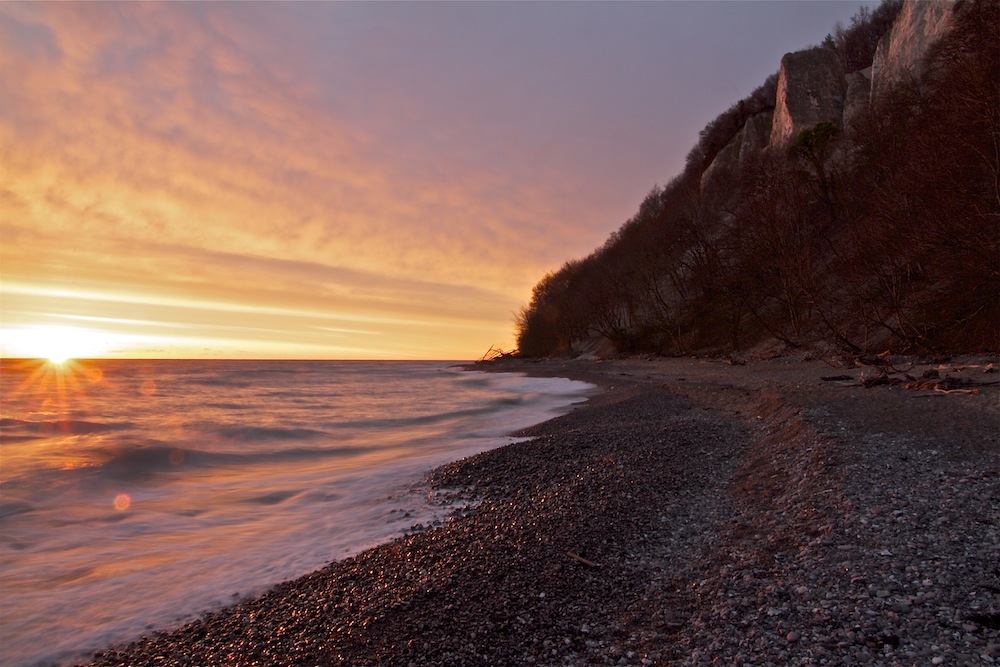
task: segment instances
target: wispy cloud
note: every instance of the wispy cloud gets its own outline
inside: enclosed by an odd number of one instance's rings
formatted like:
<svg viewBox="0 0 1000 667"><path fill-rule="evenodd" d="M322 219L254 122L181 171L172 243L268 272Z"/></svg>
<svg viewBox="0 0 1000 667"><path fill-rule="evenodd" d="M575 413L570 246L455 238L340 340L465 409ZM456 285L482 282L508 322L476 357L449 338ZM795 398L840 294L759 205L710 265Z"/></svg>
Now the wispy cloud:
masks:
<svg viewBox="0 0 1000 667"><path fill-rule="evenodd" d="M353 353L470 357L495 342L510 341L510 317L542 273L595 247L626 218L652 183L671 177L706 115L682 119L670 115L692 104L677 94L711 68L692 49L700 45L666 17L700 16L688 3L613 5L590 3L30 3L0 3L0 252L4 327L60 316L93 317L103 327L152 333L137 320L201 327L214 351L225 349L224 340L248 340L243 349L303 349L320 356L327 337L357 336ZM672 48L686 48L683 68ZM718 7L703 14L718 22ZM724 89L726 104L737 95Z"/></svg>

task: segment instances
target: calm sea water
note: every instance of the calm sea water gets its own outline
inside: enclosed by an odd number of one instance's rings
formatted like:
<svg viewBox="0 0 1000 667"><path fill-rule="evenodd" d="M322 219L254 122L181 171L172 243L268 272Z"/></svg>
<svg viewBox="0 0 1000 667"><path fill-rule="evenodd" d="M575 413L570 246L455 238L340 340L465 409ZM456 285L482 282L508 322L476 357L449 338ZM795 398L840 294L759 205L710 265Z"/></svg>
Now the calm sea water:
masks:
<svg viewBox="0 0 1000 667"><path fill-rule="evenodd" d="M448 364L428 362L154 361L78 362L62 372L38 362L0 361L0 664L15 666L63 664L86 658L93 650L180 622L390 539L445 512L418 482L434 466L508 443L506 433L546 420L585 398L593 387L580 382L464 371Z"/></svg>

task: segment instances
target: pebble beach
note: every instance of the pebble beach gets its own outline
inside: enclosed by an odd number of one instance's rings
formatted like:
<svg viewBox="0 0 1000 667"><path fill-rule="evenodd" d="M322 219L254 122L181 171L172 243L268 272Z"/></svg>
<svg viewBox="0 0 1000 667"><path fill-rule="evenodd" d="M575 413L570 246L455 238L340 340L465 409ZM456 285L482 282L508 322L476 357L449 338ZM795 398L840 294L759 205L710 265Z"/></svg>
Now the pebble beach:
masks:
<svg viewBox="0 0 1000 667"><path fill-rule="evenodd" d="M992 665L1000 662L1000 397L990 360L893 361L888 377L959 379L951 385L871 383L873 368L806 361L731 363L716 360L661 359L601 361L500 361L497 369L584 380L602 388L586 405L518 434L532 438L443 466L425 480L428 495L464 507L436 526L415 525L408 535L186 624L96 654L92 666L199 665L867 665Z"/></svg>

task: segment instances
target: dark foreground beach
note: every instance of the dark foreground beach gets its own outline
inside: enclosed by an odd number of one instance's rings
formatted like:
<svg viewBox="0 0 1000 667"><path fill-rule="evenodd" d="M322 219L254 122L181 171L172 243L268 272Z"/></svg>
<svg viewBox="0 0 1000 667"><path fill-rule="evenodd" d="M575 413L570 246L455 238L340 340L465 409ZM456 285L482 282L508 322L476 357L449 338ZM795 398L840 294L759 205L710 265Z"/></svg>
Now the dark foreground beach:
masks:
<svg viewBox="0 0 1000 667"><path fill-rule="evenodd" d="M766 362L743 365L682 359L599 362L503 362L501 368L592 381L604 389L585 406L524 433L535 438L446 466L430 475L433 488L482 501L438 528L416 532L175 630L102 652L92 665L768 665L990 665L1000 662L1000 390L986 360L915 365L900 361L885 374L874 366L836 368L821 362Z"/></svg>

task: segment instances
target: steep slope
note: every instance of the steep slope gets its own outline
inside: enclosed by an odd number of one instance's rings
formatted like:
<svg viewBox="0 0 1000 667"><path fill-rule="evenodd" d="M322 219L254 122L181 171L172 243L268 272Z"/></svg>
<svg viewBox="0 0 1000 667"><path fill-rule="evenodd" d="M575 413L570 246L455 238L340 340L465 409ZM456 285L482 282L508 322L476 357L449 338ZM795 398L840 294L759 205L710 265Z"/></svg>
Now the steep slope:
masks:
<svg viewBox="0 0 1000 667"><path fill-rule="evenodd" d="M543 278L517 320L519 348L524 357L566 353L585 341L621 352L710 353L816 346L851 354L887 349L933 352L1000 350L1000 45L1000 5L989 0L938 2L886 0L874 12L861 11L848 29L839 27L822 45L784 56L778 74L709 124L688 157L686 170L663 188L654 187L633 216L599 250Z"/></svg>

